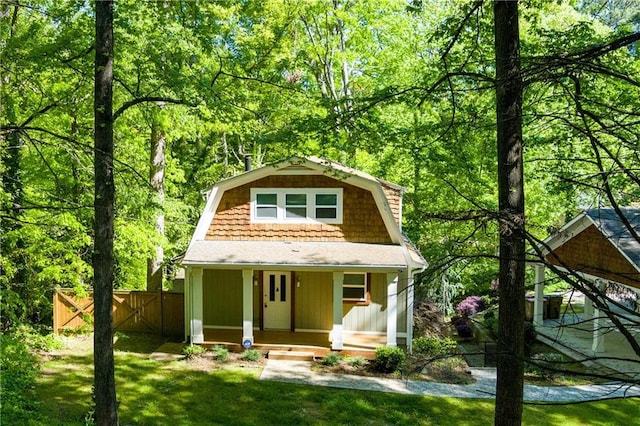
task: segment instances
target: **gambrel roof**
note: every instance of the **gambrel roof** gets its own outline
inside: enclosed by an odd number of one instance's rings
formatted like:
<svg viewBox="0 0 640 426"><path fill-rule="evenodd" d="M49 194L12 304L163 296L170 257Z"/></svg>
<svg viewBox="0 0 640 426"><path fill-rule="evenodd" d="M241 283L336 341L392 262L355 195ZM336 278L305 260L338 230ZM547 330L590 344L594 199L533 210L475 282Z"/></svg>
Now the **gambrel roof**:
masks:
<svg viewBox="0 0 640 426"><path fill-rule="evenodd" d="M203 265L233 267L260 267L273 266L321 269L335 267L358 269L394 270L408 267L413 270L425 268L426 261L401 232L402 196L404 188L335 162L315 157L304 158L293 157L286 160L262 167L219 182L207 192L207 202L182 263L186 265ZM266 185L271 182L290 183L290 176L296 176L296 182L306 180L350 188L350 195L366 196L364 200L374 213L372 220L360 212L358 217L371 222L362 224L360 233L353 238L336 238L342 231L338 225L309 226L305 225L291 226L287 229L266 224L252 224L246 229L241 228L249 216L238 212L249 207L238 208L239 203L246 203L247 188L257 184ZM221 225L222 217L226 222Z"/></svg>

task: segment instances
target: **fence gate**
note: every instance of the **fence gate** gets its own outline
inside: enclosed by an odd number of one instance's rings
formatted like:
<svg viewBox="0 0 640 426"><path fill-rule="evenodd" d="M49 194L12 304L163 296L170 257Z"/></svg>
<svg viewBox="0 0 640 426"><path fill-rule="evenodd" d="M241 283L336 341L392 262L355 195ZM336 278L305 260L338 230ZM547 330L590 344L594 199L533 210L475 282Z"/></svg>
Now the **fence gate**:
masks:
<svg viewBox="0 0 640 426"><path fill-rule="evenodd" d="M149 292L143 291L113 291L113 323L114 331L131 332L144 332L175 337L183 337L184 331L184 310L182 293ZM53 303L54 319L54 331L57 335L67 329L76 329L82 327L93 327L94 309L93 292L88 292L85 297L79 297L71 290L59 290L54 293Z"/></svg>

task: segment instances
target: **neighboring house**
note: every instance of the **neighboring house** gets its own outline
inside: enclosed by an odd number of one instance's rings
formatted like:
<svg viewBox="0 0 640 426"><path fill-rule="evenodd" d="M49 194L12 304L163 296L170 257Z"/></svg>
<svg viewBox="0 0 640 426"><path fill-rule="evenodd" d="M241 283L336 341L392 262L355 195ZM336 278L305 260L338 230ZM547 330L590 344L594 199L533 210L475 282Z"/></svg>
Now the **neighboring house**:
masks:
<svg viewBox="0 0 640 426"><path fill-rule="evenodd" d="M412 336L413 283L415 273L425 270L426 262L401 231L403 188L322 158L293 158L218 182L208 193L206 205L182 262L186 269L185 294L186 334L192 343L205 343L208 330L227 329L242 329L242 343L246 346L255 343L254 330L283 330L296 335L307 332L326 333L334 350L342 350L346 335L362 334L383 336L387 346L410 345Z"/></svg>
<svg viewBox="0 0 640 426"><path fill-rule="evenodd" d="M561 228L558 232L546 239L540 247L547 263L553 265L561 271L574 271L603 290L608 283L618 284L634 295L637 301L640 294L640 243L637 238L640 233L640 209L622 208L621 212L627 223L623 221L618 213L612 208L588 209ZM592 352L604 352L604 335L599 312L594 307L590 299L586 296L583 314L581 320L585 325L587 321L593 321ZM543 326L543 309L544 265L540 264L536 266L536 287L534 307L534 325ZM630 313L622 313L622 318L628 317ZM638 319L636 314L634 321Z"/></svg>

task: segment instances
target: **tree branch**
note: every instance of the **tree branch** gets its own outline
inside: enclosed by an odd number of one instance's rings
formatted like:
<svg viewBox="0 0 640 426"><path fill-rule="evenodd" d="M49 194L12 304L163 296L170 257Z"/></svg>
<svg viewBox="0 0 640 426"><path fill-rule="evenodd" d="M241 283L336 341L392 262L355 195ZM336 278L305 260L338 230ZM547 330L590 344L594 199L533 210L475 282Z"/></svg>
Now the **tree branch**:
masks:
<svg viewBox="0 0 640 426"><path fill-rule="evenodd" d="M165 97L157 96L148 96L135 99L124 103L113 115L112 120L113 122L129 108L136 105L143 103L152 102L163 102L172 104L185 105L193 107L197 106L198 104L187 100L177 99Z"/></svg>

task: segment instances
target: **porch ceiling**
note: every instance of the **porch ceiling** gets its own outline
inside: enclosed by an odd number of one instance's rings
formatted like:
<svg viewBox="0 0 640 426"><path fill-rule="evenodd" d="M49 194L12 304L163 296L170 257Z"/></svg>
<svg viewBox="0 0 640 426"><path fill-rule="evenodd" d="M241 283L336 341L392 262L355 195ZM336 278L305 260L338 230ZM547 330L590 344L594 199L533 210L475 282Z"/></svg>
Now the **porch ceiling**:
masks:
<svg viewBox="0 0 640 426"><path fill-rule="evenodd" d="M388 245L341 242L295 242L273 241L223 241L205 240L194 242L185 255L182 263L188 265L214 265L230 267L255 267L274 266L278 267L332 269L336 268L349 269L366 269L395 270L407 268L407 264L402 247L398 245Z"/></svg>

